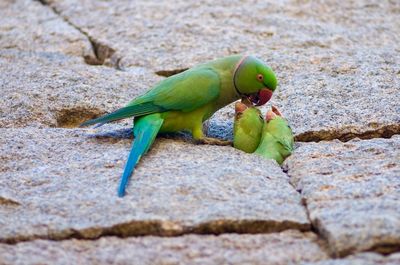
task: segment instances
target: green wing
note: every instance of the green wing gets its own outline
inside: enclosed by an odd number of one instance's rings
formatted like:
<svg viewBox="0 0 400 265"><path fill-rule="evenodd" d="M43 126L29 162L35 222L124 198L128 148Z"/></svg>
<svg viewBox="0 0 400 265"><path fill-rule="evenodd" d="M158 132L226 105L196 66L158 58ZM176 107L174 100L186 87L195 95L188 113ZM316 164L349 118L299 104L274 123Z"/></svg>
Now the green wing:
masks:
<svg viewBox="0 0 400 265"><path fill-rule="evenodd" d="M214 100L218 97L220 90L220 81L219 76L212 68L194 68L170 77L162 81L155 87L142 96L141 96L127 104L128 106L132 106L145 103L151 103L162 108L166 111L171 110L180 110L186 112L192 111Z"/></svg>
<svg viewBox="0 0 400 265"><path fill-rule="evenodd" d="M294 139L293 134L290 128L287 128L290 130L282 130L284 134L279 136L281 137L277 138L277 142L283 146L289 153L293 152L294 148Z"/></svg>
<svg viewBox="0 0 400 265"><path fill-rule="evenodd" d="M160 82L152 89L145 94L131 101L126 106L111 113L95 119L84 122L81 126L91 125L98 123L105 123L130 117L141 116L149 114L163 112L173 110L179 110L185 112L189 112L198 108L218 98L220 90L220 81L219 76L212 68L194 68L168 78Z"/></svg>
<svg viewBox="0 0 400 265"><path fill-rule="evenodd" d="M293 141L291 141L288 139L279 139L278 142L279 143L288 151L291 152L293 152L294 148L293 147Z"/></svg>

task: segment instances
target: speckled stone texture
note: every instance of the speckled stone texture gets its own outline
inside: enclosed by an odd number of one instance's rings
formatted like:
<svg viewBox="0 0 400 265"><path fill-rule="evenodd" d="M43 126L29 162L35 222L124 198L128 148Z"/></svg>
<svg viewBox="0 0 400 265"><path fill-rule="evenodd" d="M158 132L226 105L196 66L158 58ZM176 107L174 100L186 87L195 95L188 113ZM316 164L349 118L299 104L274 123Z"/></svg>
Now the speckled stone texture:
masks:
<svg viewBox="0 0 400 265"><path fill-rule="evenodd" d="M396 62L400 61L400 53L389 49L361 49L349 52L344 56L339 56L330 50L327 55L311 56L307 59L308 66L291 73L277 68L278 75L286 75L285 78L280 78L280 90L273 99L271 103L279 107L289 121L298 141L311 141L340 139L346 141L356 137L366 139L378 137L387 137L400 132L400 80L400 66ZM298 64L294 58L291 63L282 63L286 66Z"/></svg>
<svg viewBox="0 0 400 265"><path fill-rule="evenodd" d="M360 46L379 48L397 46L400 41L400 37L395 34L400 22L396 19L399 11L399 4L395 1L387 1L380 3L376 1L347 1L339 6L336 1L315 1L311 2L294 0L266 1L259 2L243 1L234 2L226 0L218 2L207 0L193 2L181 0L175 1L173 6L169 1L123 1L113 0L104 2L85 0L44 0L67 20L87 33L93 38L115 49L122 56L126 66L141 65L156 70L163 70L189 67L197 63L234 53L251 52L273 56L280 53L284 57L294 57L322 53L327 50L344 55L349 51L340 48L351 48L356 51Z"/></svg>
<svg viewBox="0 0 400 265"><path fill-rule="evenodd" d="M132 68L128 71L120 71L104 66L90 66L81 62L78 57L70 57L57 53L39 52L24 52L13 50L2 50L0 54L0 89L2 93L0 100L0 127L75 127L86 120L124 106L129 100L142 93L162 78L142 68ZM126 125L132 121L125 120Z"/></svg>
<svg viewBox="0 0 400 265"><path fill-rule="evenodd" d="M273 67L279 79L279 89L271 102L281 108L291 124L297 139L301 141L340 139L348 140L357 136L362 138L387 137L400 132L400 79L400 66L396 62L400 61L400 38L399 1L348 1L339 4L335 1L299 1L295 0L267 1L221 1L217 4L213 1L175 1L173 6L167 1L112 1L44 0L71 23L81 28L97 41L115 50L114 56L123 67L142 66L164 75L172 74L178 70L188 68L202 62L234 53L256 54ZM229 125L232 118L232 107L223 110L215 119ZM264 113L269 106L263 108Z"/></svg>
<svg viewBox="0 0 400 265"><path fill-rule="evenodd" d="M188 235L170 238L148 237L122 239L114 237L105 237L95 241L75 240L68 240L57 242L38 240L11 245L0 244L0 252L4 253L0 258L0 264L272 264L297 264L301 262L313 262L328 258L316 236L311 233L303 234L294 230L264 235L248 235L228 234L219 236L207 235Z"/></svg>
<svg viewBox="0 0 400 265"><path fill-rule="evenodd" d="M82 62L82 57L95 57L89 40L75 28L66 22L49 7L43 6L39 1L23 0L2 0L0 3L0 50L14 49L26 51L30 51L43 52L41 51L62 53L79 57Z"/></svg>
<svg viewBox="0 0 400 265"><path fill-rule="evenodd" d="M293 184L300 192L307 205L311 221L322 236L327 239L332 253L338 257L356 251L373 250L384 253L391 252L400 248L400 136L396 135L389 139L355 140L345 143L336 141L302 144L285 163L289 175Z"/></svg>
<svg viewBox="0 0 400 265"><path fill-rule="evenodd" d="M86 0L1 0L0 5L0 243L0 264L110 263L187 264L399 264L400 234L400 136L391 136L400 134L400 2L371 0L323 1L280 0L254 1L172 1ZM285 165L285 172L275 163L225 147L194 145L187 134L166 135L158 138L150 153L140 162L127 189L128 194L121 200L115 194L131 144L131 118L96 129L76 129L81 122L119 108L164 78L200 63L235 53L255 54L268 63L276 72L280 84L270 103L262 108L264 113L273 104L278 106L290 123L296 137L298 148ZM209 136L232 139L233 106L229 105L217 113L206 125ZM341 142L298 143L303 142L338 139L347 141L357 137L378 139Z"/></svg>
<svg viewBox="0 0 400 265"><path fill-rule="evenodd" d="M116 192L120 177L132 140L118 138L126 136L115 134L111 137L94 137L90 130L38 129L1 129L0 138L1 160L0 171L1 199L0 216L7 216L7 219L0 219L0 241L9 242L39 238L61 239L71 237L93 238L110 234L122 236L154 234L159 235L177 235L188 232L205 233L242 232L251 233L280 231L292 228L306 231L310 228L305 210L300 201L300 196L289 183L288 178L276 163L237 151L231 147L205 146L173 140L159 139L135 171L124 198L118 198Z"/></svg>
<svg viewBox="0 0 400 265"><path fill-rule="evenodd" d="M392 255L384 256L370 252L361 253L354 255L349 256L345 258L339 259L331 259L323 260L315 262L302 262L299 264L306 265L396 265L400 264L400 253L390 254Z"/></svg>

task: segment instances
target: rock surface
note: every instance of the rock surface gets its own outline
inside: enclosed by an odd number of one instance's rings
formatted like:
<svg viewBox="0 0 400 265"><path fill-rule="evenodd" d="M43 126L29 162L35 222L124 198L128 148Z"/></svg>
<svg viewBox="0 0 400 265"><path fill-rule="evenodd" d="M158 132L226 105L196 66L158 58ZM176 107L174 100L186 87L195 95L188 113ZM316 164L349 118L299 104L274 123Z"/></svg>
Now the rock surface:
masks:
<svg viewBox="0 0 400 265"><path fill-rule="evenodd" d="M70 0L45 0L69 22L86 31L93 39L115 51L113 60L127 67L140 65L163 75L168 75L206 61L235 53L255 53L270 64L277 74L280 85L272 103L282 108L290 123L298 140L303 141L362 138L387 137L400 132L400 92L400 67L396 62L400 61L400 34L398 34L400 5L398 1L347 1L338 7L337 1L266 1L255 3L248 1L235 2L229 1L202 1L198 2L176 1L171 6L168 1L153 3L146 1L114 1L101 2ZM222 112L217 118L228 124L232 118L232 106Z"/></svg>
<svg viewBox="0 0 400 265"><path fill-rule="evenodd" d="M122 72L103 66L90 66L81 62L79 58L66 56L58 53L38 52L24 52L13 50L2 50L0 54L0 89L2 93L0 100L0 127L75 127L84 121L104 113L109 112L123 106L131 99L147 90L150 86L161 78L142 68L132 68L128 71ZM126 119L125 123L132 123Z"/></svg>
<svg viewBox="0 0 400 265"><path fill-rule="evenodd" d="M345 56L339 56L333 53L325 55L321 55L308 58L310 66L308 66L306 71L299 69L292 73L283 70L278 72L288 76L281 78L280 90L272 100L272 104L278 106L289 121L298 141L313 141L339 139L346 141L356 137L364 139L383 137L387 138L394 134L400 133L400 105L396 102L400 102L400 67L396 62L400 61L400 53L389 49L360 49L350 52ZM282 63L286 66L299 64L294 60L292 62Z"/></svg>
<svg viewBox="0 0 400 265"><path fill-rule="evenodd" d="M113 235L124 236L153 234L158 235L177 235L190 232L219 234L225 232L252 233L280 231L291 228L308 231L309 225L305 210L300 201L300 196L289 183L288 178L276 163L235 150L231 147L201 146L179 141L160 139L141 162L135 171L124 198L117 198L116 191L130 145L131 139L121 139L124 135L96 138L87 130L45 129L1 129L0 139L1 153L0 179L2 200L14 203L1 203L0 215L8 218L0 220L0 241L9 242L39 238L61 239L70 237L87 238L96 238L102 235Z"/></svg>
<svg viewBox="0 0 400 265"><path fill-rule="evenodd" d="M80 31L69 24L65 21L50 8L42 5L39 1L23 0L4 0L0 2L0 16L1 20L0 27L0 50L15 49L24 51L49 52L62 53L79 57L81 61L84 56L89 57L95 57L90 41Z"/></svg>
<svg viewBox="0 0 400 265"><path fill-rule="evenodd" d="M280 54L287 58L305 57L310 54L317 55L329 50L344 54L348 53L344 47L356 50L360 47L392 47L400 42L400 36L395 34L400 22L396 19L399 11L399 4L394 1L378 3L371 1L348 1L338 8L336 0L311 2L283 0L254 3L250 1L221 1L217 4L209 0L194 2L179 0L170 5L168 1L150 2L142 0L133 2L112 0L107 2L68 0L43 0L72 24L86 32L94 39L116 50L127 66L138 65L156 70L170 70L190 67L204 61L234 53L251 52L273 56Z"/></svg>
<svg viewBox="0 0 400 265"><path fill-rule="evenodd" d="M57 242L38 240L11 245L0 244L0 252L6 253L0 257L0 264L7 264L118 264L267 264L297 264L301 262L312 262L327 258L326 254L320 246L317 237L311 233L303 234L297 231L286 231L286 232L263 235L247 235L229 234L218 236L208 235L204 236L198 235L188 235L170 238L148 237L122 239L114 237L105 237L95 241L75 240L68 240Z"/></svg>
<svg viewBox="0 0 400 265"><path fill-rule="evenodd" d="M312 262L326 259L327 255L320 246L317 237L311 233L303 234L294 230L264 235L247 235L229 234L218 236L209 235L205 236L197 235L188 235L170 238L162 238L150 236L146 237L122 239L114 237L106 237L93 241L78 240L74 239L57 242L42 240L37 240L29 242L24 242L14 245L0 244L0 252L7 253L0 257L0 264L111 264L247 264L297 264L301 262Z"/></svg>
<svg viewBox="0 0 400 265"><path fill-rule="evenodd" d="M396 265L400 264L400 254L398 253L392 254L388 256L383 256L375 253L368 252L352 255L342 259L331 259L314 262L305 262L300 264L307 265L345 265Z"/></svg>
<svg viewBox="0 0 400 265"><path fill-rule="evenodd" d="M2 0L0 4L0 239L0 264L29 263L130 263L135 260L161 264L191 263L274 264L399 264L400 234L400 153L400 129L400 36L400 1L351 0L346 2L285 0L273 1L174 1L174 6L168 1L18 0ZM274 68L279 80L279 87L270 103L279 107L289 122L299 142L339 139L345 141L355 138L392 138L343 142L295 143L299 147L285 165L291 178L276 164L226 147L196 146L183 134L159 138L149 154L141 161L123 199L116 197L116 188L131 145L131 119L106 125L98 129L75 129L81 122L119 108L163 78L205 61L236 53L256 54ZM233 105L219 111L207 124L210 136L232 139Z"/></svg>
<svg viewBox="0 0 400 265"><path fill-rule="evenodd" d="M302 144L285 163L292 183L301 194L306 203L311 221L321 235L327 239L332 254L340 256L357 251L373 250L384 253L391 252L400 248L400 136L394 136L390 139L354 140L347 143L336 141Z"/></svg>

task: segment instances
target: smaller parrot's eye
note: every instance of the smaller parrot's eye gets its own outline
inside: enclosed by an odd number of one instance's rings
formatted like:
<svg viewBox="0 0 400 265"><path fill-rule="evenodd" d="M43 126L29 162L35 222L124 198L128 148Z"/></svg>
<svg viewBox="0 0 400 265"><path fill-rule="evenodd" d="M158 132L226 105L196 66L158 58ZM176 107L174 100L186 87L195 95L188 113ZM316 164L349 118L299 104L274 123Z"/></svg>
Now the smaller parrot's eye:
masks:
<svg viewBox="0 0 400 265"><path fill-rule="evenodd" d="M257 76L257 80L262 81L263 81L264 78L262 74L258 74Z"/></svg>

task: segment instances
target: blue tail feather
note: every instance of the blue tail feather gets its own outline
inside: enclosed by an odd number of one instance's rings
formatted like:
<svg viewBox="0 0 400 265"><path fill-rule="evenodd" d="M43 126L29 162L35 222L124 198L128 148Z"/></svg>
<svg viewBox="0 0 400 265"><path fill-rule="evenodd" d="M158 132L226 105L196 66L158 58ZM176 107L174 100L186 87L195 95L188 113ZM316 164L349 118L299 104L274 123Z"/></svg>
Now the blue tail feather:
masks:
<svg viewBox="0 0 400 265"><path fill-rule="evenodd" d="M121 178L120 185L118 191L118 196L122 198L125 194L125 189L129 179L136 165L139 161L142 156L146 153L154 141L163 123L163 120L158 113L145 116L135 120L134 133L135 138L132 145L131 149L123 174Z"/></svg>

